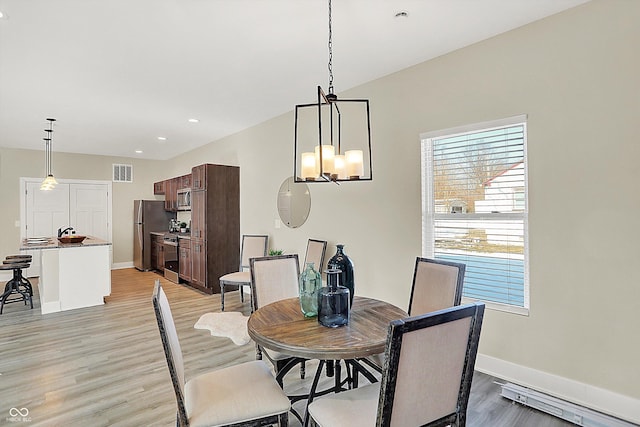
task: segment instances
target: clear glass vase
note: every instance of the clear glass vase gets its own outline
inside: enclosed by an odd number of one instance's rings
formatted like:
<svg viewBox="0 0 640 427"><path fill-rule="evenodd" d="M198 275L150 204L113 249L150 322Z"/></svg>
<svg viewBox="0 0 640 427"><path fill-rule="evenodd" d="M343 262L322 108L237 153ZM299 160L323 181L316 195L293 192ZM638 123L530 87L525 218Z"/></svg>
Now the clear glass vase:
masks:
<svg viewBox="0 0 640 427"><path fill-rule="evenodd" d="M318 299L317 295L319 290L322 286L322 280L321 275L314 267L314 263L310 262L306 266L299 279L299 295L301 310L305 317L315 317L318 313Z"/></svg>

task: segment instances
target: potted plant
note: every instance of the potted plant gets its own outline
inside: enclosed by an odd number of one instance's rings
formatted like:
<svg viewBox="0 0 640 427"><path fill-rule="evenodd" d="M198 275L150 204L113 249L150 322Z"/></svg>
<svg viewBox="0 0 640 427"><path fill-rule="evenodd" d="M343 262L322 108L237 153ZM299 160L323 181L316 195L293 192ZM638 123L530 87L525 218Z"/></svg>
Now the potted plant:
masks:
<svg viewBox="0 0 640 427"><path fill-rule="evenodd" d="M181 222L180 225L180 232L184 233L188 230L186 230L187 225L186 222Z"/></svg>
<svg viewBox="0 0 640 427"><path fill-rule="evenodd" d="M283 254L283 250L279 249L270 249L268 253L269 256L276 256L281 255Z"/></svg>

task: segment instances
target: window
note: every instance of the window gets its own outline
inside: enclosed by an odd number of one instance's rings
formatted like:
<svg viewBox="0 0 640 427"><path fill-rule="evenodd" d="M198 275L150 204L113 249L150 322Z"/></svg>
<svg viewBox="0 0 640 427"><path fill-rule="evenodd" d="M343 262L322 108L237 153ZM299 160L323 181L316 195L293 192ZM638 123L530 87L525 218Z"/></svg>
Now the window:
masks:
<svg viewBox="0 0 640 427"><path fill-rule="evenodd" d="M422 149L423 256L466 263L463 299L480 300L497 309L526 314L529 308L527 242L526 115L511 118L429 133L421 135Z"/></svg>

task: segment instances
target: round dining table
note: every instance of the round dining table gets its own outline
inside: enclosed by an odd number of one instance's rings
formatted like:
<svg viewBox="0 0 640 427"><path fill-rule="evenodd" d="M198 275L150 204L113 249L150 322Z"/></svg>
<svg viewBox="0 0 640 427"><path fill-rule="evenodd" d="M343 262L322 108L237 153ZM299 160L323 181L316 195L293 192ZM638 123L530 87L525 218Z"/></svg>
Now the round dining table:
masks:
<svg viewBox="0 0 640 427"><path fill-rule="evenodd" d="M403 318L407 316L406 312L390 303L370 298L355 296L348 324L340 327L330 328L319 324L317 318L305 318L301 311L298 298L285 299L261 307L250 316L248 323L248 335L260 346L293 356L307 359L338 360L359 359L384 352L389 324L392 320Z"/></svg>
<svg viewBox="0 0 640 427"><path fill-rule="evenodd" d="M298 298L285 299L263 306L251 314L247 325L249 336L260 346L286 354L296 358L320 360L314 379L308 394L293 396L289 396L292 402L307 398L307 405L313 401L314 397L331 392L343 391L341 376L340 360L352 368L353 373L348 375L345 381L350 384L349 388L358 386L357 372L361 373L373 383L377 380L356 360L365 360L366 357L384 352L389 324L393 320L406 317L407 313L392 304L370 298L355 296L347 325L333 328L323 326L318 322L317 317L307 318L302 314ZM335 385L321 392L317 392L318 380L326 363L329 372L335 370L335 375L327 373L328 376L335 376ZM292 408L292 413L299 419L302 425L306 427L309 421L308 410L305 410L304 419ZM282 377L289 369L285 368L276 377L280 382ZM299 363L299 359L292 359L289 367Z"/></svg>

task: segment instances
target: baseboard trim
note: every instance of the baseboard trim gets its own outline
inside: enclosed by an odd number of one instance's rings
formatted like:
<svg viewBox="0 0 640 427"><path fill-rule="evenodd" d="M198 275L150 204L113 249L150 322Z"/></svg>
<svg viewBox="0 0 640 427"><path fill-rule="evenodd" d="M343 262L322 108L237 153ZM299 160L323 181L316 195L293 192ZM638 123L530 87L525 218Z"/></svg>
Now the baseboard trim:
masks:
<svg viewBox="0 0 640 427"><path fill-rule="evenodd" d="M478 353L475 368L479 371L550 395L633 423L640 423L640 400L604 389L548 373Z"/></svg>
<svg viewBox="0 0 640 427"><path fill-rule="evenodd" d="M124 262L120 263L112 263L112 270L124 269L129 268L133 268L134 266L133 262Z"/></svg>

